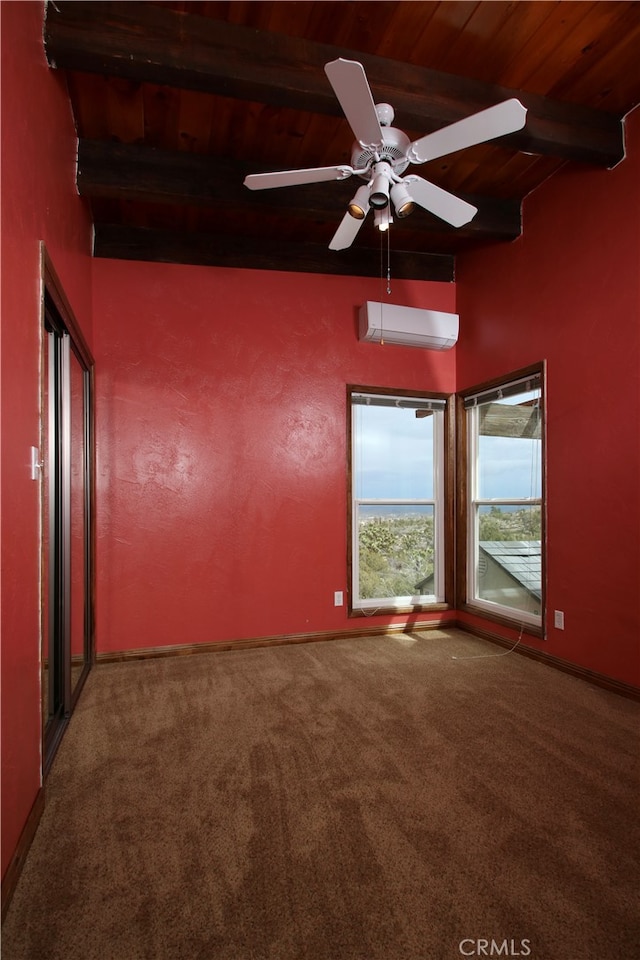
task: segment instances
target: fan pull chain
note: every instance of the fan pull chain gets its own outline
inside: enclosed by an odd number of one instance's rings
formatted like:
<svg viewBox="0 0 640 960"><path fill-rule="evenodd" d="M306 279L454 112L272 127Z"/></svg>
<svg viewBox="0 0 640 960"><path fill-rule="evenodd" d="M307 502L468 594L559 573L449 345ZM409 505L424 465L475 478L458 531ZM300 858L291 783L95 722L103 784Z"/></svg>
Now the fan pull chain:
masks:
<svg viewBox="0 0 640 960"><path fill-rule="evenodd" d="M384 279L383 281L384 269L383 246L383 239L382 232L379 230L380 236L380 311L380 346L384 345L383 314L383 287Z"/></svg>
<svg viewBox="0 0 640 960"><path fill-rule="evenodd" d="M392 291L391 286L391 279L390 256L390 230L386 230L387 240L387 294L391 295Z"/></svg>
<svg viewBox="0 0 640 960"><path fill-rule="evenodd" d="M385 272L384 265L384 250L383 245L384 241L383 234L386 233L386 241L387 245L386 254L386 291L387 295L391 295L392 291L391 282L390 245L389 228L385 231L379 231L380 235L380 286L381 290L380 299L380 329L381 333L380 340L380 344L384 346L383 317L383 307L382 303Z"/></svg>

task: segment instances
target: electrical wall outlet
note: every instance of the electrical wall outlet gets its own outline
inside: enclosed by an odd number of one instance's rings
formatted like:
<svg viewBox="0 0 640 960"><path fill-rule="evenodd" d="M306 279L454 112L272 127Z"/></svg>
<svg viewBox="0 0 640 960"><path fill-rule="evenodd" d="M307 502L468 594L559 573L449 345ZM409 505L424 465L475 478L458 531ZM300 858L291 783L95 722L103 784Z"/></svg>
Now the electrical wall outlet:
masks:
<svg viewBox="0 0 640 960"><path fill-rule="evenodd" d="M334 606L338 607L343 605L343 591L334 591Z"/></svg>
<svg viewBox="0 0 640 960"><path fill-rule="evenodd" d="M554 627L561 630L564 630L564 611L555 610L554 613Z"/></svg>

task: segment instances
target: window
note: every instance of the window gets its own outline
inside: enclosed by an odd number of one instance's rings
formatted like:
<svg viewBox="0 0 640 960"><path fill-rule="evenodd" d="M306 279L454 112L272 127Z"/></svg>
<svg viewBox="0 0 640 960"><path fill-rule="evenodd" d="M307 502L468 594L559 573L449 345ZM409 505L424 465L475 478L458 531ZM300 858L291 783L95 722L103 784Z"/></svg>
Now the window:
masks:
<svg viewBox="0 0 640 960"><path fill-rule="evenodd" d="M467 561L466 565L467 603L485 614L493 614L536 627L542 623L543 599L543 460L542 453L543 419L541 375L539 371L464 396L467 445Z"/></svg>
<svg viewBox="0 0 640 960"><path fill-rule="evenodd" d="M444 550L445 512L444 507L445 422L447 399L441 396L416 396L403 393L389 394L350 388L351 430L351 610L364 612L420 606L445 601Z"/></svg>

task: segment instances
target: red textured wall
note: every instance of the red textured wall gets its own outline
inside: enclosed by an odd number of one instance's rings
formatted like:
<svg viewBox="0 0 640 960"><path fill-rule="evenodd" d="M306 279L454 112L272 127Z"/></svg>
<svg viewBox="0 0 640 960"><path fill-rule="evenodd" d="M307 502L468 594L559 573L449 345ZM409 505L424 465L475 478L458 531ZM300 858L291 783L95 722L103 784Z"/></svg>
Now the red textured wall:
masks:
<svg viewBox="0 0 640 960"><path fill-rule="evenodd" d="M498 246L458 258L457 271L461 332L457 350L457 376L459 389L543 359L547 359L548 641L538 645L551 654L627 682L640 683L640 109L627 118L627 159L612 171L568 169L557 174L524 202L524 236L510 246ZM565 631L553 628L553 610L565 612Z"/></svg>
<svg viewBox="0 0 640 960"><path fill-rule="evenodd" d="M2 3L2 212L2 582L1 589L2 651L2 870L3 876L40 786L40 673L39 484L29 479L30 445L39 446L40 239L44 241L86 338L91 339L90 221L74 187L76 140L65 85L47 69L42 46L43 5L35 2Z"/></svg>
<svg viewBox="0 0 640 960"><path fill-rule="evenodd" d="M98 569L97 634L99 652L362 627L333 605L334 590L346 591L346 387L348 383L454 392L454 354L358 342L355 309L367 299L380 299L380 280L135 263L95 261L94 272L98 414ZM450 311L456 309L453 284L394 282L392 301Z"/></svg>

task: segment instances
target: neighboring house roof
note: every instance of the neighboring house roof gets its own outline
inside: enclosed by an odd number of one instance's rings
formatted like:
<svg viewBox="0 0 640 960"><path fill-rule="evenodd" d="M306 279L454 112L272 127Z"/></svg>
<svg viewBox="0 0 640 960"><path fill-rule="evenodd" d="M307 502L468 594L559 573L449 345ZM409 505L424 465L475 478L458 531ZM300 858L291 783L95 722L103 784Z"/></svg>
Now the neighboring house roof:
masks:
<svg viewBox="0 0 640 960"><path fill-rule="evenodd" d="M481 541L478 546L486 555L491 557L505 572L524 587L534 597L541 600L541 541L537 540L529 541ZM421 594L428 594L433 592L434 582L434 574L432 573L415 585L415 592Z"/></svg>
<svg viewBox="0 0 640 960"><path fill-rule="evenodd" d="M478 546L497 563L512 577L520 583L536 598L541 599L541 541L537 540L529 541L481 541Z"/></svg>

